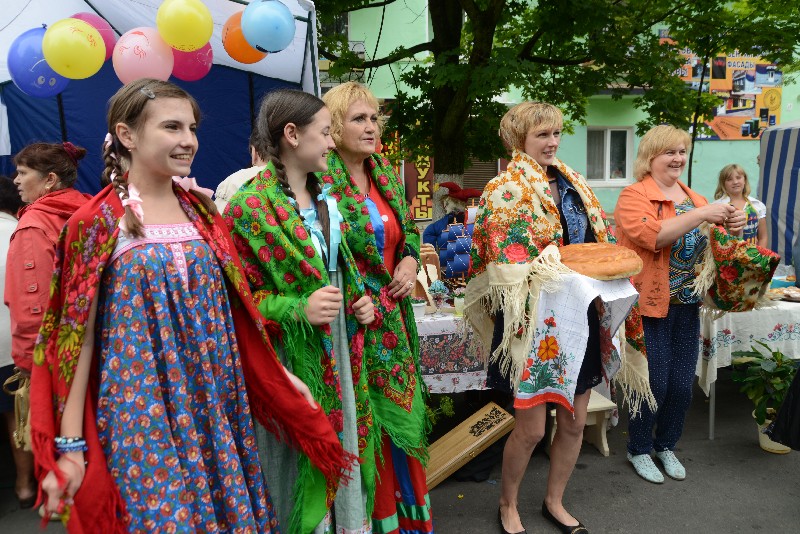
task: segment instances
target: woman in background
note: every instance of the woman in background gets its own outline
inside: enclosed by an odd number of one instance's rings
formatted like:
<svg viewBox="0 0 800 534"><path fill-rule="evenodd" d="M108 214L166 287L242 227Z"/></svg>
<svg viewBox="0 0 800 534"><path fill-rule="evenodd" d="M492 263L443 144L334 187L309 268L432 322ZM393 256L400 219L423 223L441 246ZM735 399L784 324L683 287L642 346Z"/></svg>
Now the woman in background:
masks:
<svg viewBox="0 0 800 534"><path fill-rule="evenodd" d="M20 508L31 508L36 500L37 490L33 467L33 457L31 452L18 447L15 433L24 431L23 424L18 424L15 417L14 397L0 392L0 412L5 420L16 470L15 492ZM17 188L10 177L0 176L0 280L4 280L10 239L17 225L16 215L23 204ZM0 306L0 387L14 374L14 365L11 349L11 331L9 309L5 306ZM0 286L0 299L4 298L4 286Z"/></svg>
<svg viewBox="0 0 800 534"><path fill-rule="evenodd" d="M746 241L767 249L768 241L766 218L766 206L756 198L750 196L751 189L747 175L743 168L736 164L725 165L720 172L718 179L718 184L714 195L715 203L729 204L738 210L743 211L746 216L746 223L742 233L742 238Z"/></svg>

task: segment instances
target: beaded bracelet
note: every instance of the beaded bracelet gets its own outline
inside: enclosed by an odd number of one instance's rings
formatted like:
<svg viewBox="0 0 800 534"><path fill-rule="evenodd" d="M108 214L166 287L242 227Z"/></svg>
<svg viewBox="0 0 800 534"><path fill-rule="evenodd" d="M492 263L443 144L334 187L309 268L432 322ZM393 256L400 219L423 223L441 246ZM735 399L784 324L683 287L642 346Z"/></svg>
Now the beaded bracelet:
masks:
<svg viewBox="0 0 800 534"><path fill-rule="evenodd" d="M58 436L54 438L56 450L60 453L78 452L79 451L84 452L88 450L87 443L83 437L70 437Z"/></svg>

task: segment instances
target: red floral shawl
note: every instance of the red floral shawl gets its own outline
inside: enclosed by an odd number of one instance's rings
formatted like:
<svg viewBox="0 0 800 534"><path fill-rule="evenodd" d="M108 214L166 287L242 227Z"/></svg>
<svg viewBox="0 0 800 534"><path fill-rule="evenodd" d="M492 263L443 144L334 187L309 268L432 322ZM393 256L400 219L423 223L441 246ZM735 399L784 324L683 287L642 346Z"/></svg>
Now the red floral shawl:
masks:
<svg viewBox="0 0 800 534"><path fill-rule="evenodd" d="M114 249L119 232L118 223L123 213L122 203L109 185L70 218L60 238L56 252L56 267L50 290L51 297L34 354L31 400L32 437L37 476L41 480L48 471L54 470L61 483L65 483L62 473L57 469L54 438L59 432L63 412L76 368L90 309L86 304L94 299L105 267ZM263 320L252 303L250 291L232 240L219 215L211 215L194 196L175 186L175 192L184 210L216 256L226 276L234 323L252 415L267 428L304 452L328 479L337 480L350 463L322 409L312 409L287 378L268 337L277 335L277 325ZM69 532L125 532L124 503L109 471L98 437L95 414L97 402L97 372L92 372L90 378L84 416L84 437L88 443L86 475L69 512L67 525Z"/></svg>

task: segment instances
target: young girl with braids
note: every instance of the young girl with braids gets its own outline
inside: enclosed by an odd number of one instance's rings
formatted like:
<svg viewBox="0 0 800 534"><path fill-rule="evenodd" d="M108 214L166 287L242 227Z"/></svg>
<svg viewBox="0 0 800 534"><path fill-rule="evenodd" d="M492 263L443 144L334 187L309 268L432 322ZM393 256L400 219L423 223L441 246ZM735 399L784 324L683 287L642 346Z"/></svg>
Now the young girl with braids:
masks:
<svg viewBox="0 0 800 534"><path fill-rule="evenodd" d="M143 78L121 88L109 101L105 176L112 182L70 219L59 243L50 301L35 352L33 410L33 444L48 509L65 515L69 532L219 532L266 532L279 531L261 469L251 417L300 448L333 484L350 462L308 389L280 365L268 338L278 330L258 316L232 242L211 200L193 184L172 179L189 173L198 145L195 133L200 112L193 98L172 83ZM123 174L118 162L123 158L129 170Z"/></svg>
<svg viewBox="0 0 800 534"><path fill-rule="evenodd" d="M262 152L269 157L265 168L236 192L226 209L225 216L247 275L260 314L281 326L282 340L276 347L288 367L309 386L315 399L319 401L347 451L361 457L361 465L351 473L351 481L339 487L327 483L306 457L281 447L257 427L262 461L267 479L280 481L270 487L278 518L289 532L369 532L371 523L367 505L374 493L375 453L364 454L365 438L372 414L360 361L352 360L348 339L363 339L364 326L374 319L372 299L364 294L363 284L348 247L342 238L336 201L322 188L313 173L325 170L327 153L335 147L330 135L330 113L319 98L296 90L276 90L264 96L257 122ZM352 331L347 328L346 314L353 318Z"/></svg>

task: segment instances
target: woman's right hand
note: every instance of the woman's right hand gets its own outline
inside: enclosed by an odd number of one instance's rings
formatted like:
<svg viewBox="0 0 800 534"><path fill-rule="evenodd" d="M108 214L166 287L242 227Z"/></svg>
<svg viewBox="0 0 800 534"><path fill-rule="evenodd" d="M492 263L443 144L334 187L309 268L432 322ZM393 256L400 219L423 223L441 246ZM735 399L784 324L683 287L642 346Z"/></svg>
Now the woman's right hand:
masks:
<svg viewBox="0 0 800 534"><path fill-rule="evenodd" d="M338 313L342 305L343 299L341 291L336 286L325 286L315 291L309 296L307 305L305 309L306 316L310 324L315 326L319 326L331 323Z"/></svg>
<svg viewBox="0 0 800 534"><path fill-rule="evenodd" d="M736 211L734 207L729 204L715 203L711 203L698 209L702 210L703 220L710 223L717 224L722 224L726 222L729 217L733 216L734 212Z"/></svg>
<svg viewBox="0 0 800 534"><path fill-rule="evenodd" d="M66 486L62 489L59 485L56 475L53 471L48 472L42 482L42 489L48 497L45 503L47 513L64 513L65 507L73 504L73 497L79 489L83 481L85 474L85 469L84 456L82 452L65 453L58 459L57 464L63 474L66 481Z"/></svg>

